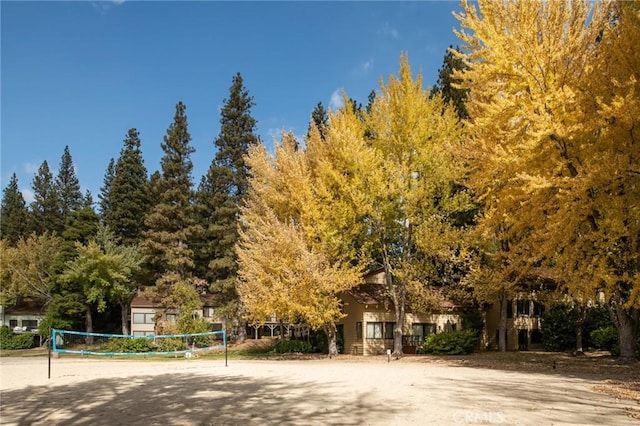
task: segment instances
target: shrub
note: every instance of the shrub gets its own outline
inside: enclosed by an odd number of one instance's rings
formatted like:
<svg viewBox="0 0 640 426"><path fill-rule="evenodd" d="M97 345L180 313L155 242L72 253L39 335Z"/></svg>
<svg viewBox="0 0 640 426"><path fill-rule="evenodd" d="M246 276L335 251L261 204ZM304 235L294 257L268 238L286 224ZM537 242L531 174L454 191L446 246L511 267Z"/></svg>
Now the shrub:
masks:
<svg viewBox="0 0 640 426"><path fill-rule="evenodd" d="M454 331L435 334L431 334L426 338L422 348L422 353L441 355L458 355L467 354L473 352L477 345L478 339L474 331L472 330L463 330L461 331Z"/></svg>
<svg viewBox="0 0 640 426"><path fill-rule="evenodd" d="M0 328L0 349L10 350L21 349L28 349L34 346L34 338L32 333L28 332L23 333L19 334L14 334L8 327L4 326Z"/></svg>
<svg viewBox="0 0 640 426"><path fill-rule="evenodd" d="M477 309L473 309L471 310L466 310L462 313L461 317L462 321L462 330L468 330L473 331L475 335L479 340L482 335L484 328L484 320L481 312Z"/></svg>
<svg viewBox="0 0 640 426"><path fill-rule="evenodd" d="M594 331L602 328L615 327L608 309L603 306L599 305L588 308L583 325L583 346L586 348L598 348L593 341L591 336Z"/></svg>
<svg viewBox="0 0 640 426"><path fill-rule="evenodd" d="M614 327L608 326L606 327L602 327L595 330L590 334L590 339L594 348L598 349L611 351L614 352L616 347L619 343L618 330Z"/></svg>
<svg viewBox="0 0 640 426"><path fill-rule="evenodd" d="M276 344L274 349L278 353L313 353L313 347L310 342L299 340L281 340Z"/></svg>
<svg viewBox="0 0 640 426"><path fill-rule="evenodd" d="M184 341L180 338L162 338L156 340L157 350L163 352L168 352L179 351L187 349L187 346Z"/></svg>
<svg viewBox="0 0 640 426"><path fill-rule="evenodd" d="M137 353L152 352L154 348L152 339L146 338L113 338L108 341L107 348L110 352Z"/></svg>
<svg viewBox="0 0 640 426"><path fill-rule="evenodd" d="M571 350L575 350L576 346L576 336L575 327L578 317L578 312L571 307L563 306L557 306L547 311L543 314L541 327L542 339L545 350L555 352Z"/></svg>

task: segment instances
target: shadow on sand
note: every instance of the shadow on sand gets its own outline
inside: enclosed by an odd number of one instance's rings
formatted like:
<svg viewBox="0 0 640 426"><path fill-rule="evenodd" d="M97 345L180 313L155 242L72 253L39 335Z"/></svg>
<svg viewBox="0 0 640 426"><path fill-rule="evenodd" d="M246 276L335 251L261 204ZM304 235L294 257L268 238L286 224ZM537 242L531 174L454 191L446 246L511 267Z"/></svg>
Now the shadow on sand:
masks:
<svg viewBox="0 0 640 426"><path fill-rule="evenodd" d="M133 424L156 425L164 424L197 425L298 424L302 425L317 424L366 424L367 420L382 415L393 415L393 408L367 404L367 392L351 394L347 397L324 392L314 383L288 383L241 377L177 373L152 376L134 376L129 378L97 379L78 383L55 386L30 387L2 392L1 424L128 425Z"/></svg>

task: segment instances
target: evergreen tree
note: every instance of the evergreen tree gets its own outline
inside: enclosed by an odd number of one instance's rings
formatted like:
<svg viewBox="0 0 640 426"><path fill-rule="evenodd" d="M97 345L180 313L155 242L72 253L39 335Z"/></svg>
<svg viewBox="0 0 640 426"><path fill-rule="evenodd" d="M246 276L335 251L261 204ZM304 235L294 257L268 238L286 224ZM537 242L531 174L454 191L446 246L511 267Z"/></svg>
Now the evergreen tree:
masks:
<svg viewBox="0 0 640 426"><path fill-rule="evenodd" d="M110 184L108 200L109 204L107 208L103 213L104 217L104 222L116 235L122 244L128 245L137 243L141 240L144 227L144 219L149 207L147 171L145 167L140 148L139 132L134 128L128 131L127 136L124 140L124 146L115 167L115 174Z"/></svg>
<svg viewBox="0 0 640 426"><path fill-rule="evenodd" d="M62 277L66 271L68 263L73 261L78 257L77 244L85 244L96 235L98 229L99 217L90 204L71 213L67 221L60 241L58 253L50 268L52 276L50 282L50 289L53 299L47 308L46 317L46 322L57 326L74 327L79 327L82 323L83 316L85 316L85 323L87 314L84 290L78 282L62 279Z"/></svg>
<svg viewBox="0 0 640 426"><path fill-rule="evenodd" d="M259 137L255 134L256 122L250 113L254 103L243 83L242 76L238 72L232 79L229 98L225 99L221 114L221 131L214 143L217 149L216 155L199 188L198 199L201 214L200 218L205 230L200 258L210 259L205 277L210 284L210 290L219 294L223 303L231 310L235 309L237 298L235 286L237 271L237 263L234 248L238 240L237 223L239 208L247 193L248 183L248 168L244 158L251 147L260 143Z"/></svg>
<svg viewBox="0 0 640 426"><path fill-rule="evenodd" d="M174 121L169 127L161 145L165 154L161 160L162 173L155 183L154 193L157 197L157 203L147 215L145 223L148 228L144 233L143 250L147 256L152 268L157 271L155 292L160 298L164 307L180 309L182 306L175 296L176 290L195 292L195 282L192 275L193 263L192 236L198 232L193 213L194 209L192 201L193 197L191 172L193 167L190 156L194 151L190 144L191 139L188 130L184 104L180 101L176 106Z"/></svg>
<svg viewBox="0 0 640 426"><path fill-rule="evenodd" d="M103 181L103 185L100 189L100 194L98 195L99 201L100 212L102 216L103 220L110 207L111 188L115 177L115 160L111 158L107 167Z"/></svg>
<svg viewBox="0 0 640 426"><path fill-rule="evenodd" d="M62 223L64 224L71 213L81 208L83 204L83 199L78 178L75 173L75 170L70 152L68 146L65 146L63 156L62 154L59 170L55 184L58 190L60 201L60 208Z"/></svg>
<svg viewBox="0 0 640 426"><path fill-rule="evenodd" d="M439 93L445 101L451 104L454 108L460 119L465 119L469 118L468 112L465 104L469 90L460 88L456 85L462 84L462 80L453 76L454 72L462 72L468 68L458 54L460 49L449 46L444 58L442 67L439 70L437 83L432 90L432 94ZM458 55L453 53L454 49Z"/></svg>
<svg viewBox="0 0 640 426"><path fill-rule="evenodd" d="M25 235L26 227L27 210L25 201L19 189L17 176L14 172L10 179L8 186L4 189L3 194L2 202L0 210L0 238L8 241L10 245L15 246L19 238Z"/></svg>
<svg viewBox="0 0 640 426"><path fill-rule="evenodd" d="M32 188L34 196L34 200L30 205L30 210L29 231L34 232L40 235L47 231L61 234L64 226L60 209L60 198L57 186L54 183L53 177L49 168L48 164L45 160L39 168L37 173L32 182Z"/></svg>
<svg viewBox="0 0 640 426"><path fill-rule="evenodd" d="M307 134L307 138L310 136L311 128L314 124L320 133L320 137L324 140L325 136L326 128L328 125L328 117L327 112L322 103L323 102L318 102L311 115L311 122Z"/></svg>

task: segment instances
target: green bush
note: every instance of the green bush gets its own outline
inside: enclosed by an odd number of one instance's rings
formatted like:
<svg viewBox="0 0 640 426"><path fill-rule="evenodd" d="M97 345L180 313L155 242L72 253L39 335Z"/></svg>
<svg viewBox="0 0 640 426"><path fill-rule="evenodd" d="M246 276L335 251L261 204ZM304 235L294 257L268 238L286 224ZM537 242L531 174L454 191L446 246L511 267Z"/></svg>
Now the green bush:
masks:
<svg viewBox="0 0 640 426"><path fill-rule="evenodd" d="M571 350L575 350L576 346L576 336L575 327L578 317L578 313L575 309L565 306L557 306L545 312L541 318L542 322L541 327L542 339L545 350L554 352L558 352Z"/></svg>
<svg viewBox="0 0 640 426"><path fill-rule="evenodd" d="M592 348L599 349L592 340L591 336L594 331L603 328L611 327L616 328L611 318L611 316L607 308L599 305L588 308L583 325L583 330L582 334L583 338L583 348Z"/></svg>
<svg viewBox="0 0 640 426"><path fill-rule="evenodd" d="M187 349L187 346L184 341L180 338L161 338L156 340L157 350L161 352L168 352L179 351Z"/></svg>
<svg viewBox="0 0 640 426"><path fill-rule="evenodd" d="M108 351L112 352L135 353L139 353L150 352L154 350L154 347L152 339L146 338L113 338L108 341L107 347Z"/></svg>
<svg viewBox="0 0 640 426"><path fill-rule="evenodd" d="M590 335L590 339L594 348L603 350L614 351L614 349L619 343L618 330L614 327L609 326L596 329Z"/></svg>
<svg viewBox="0 0 640 426"><path fill-rule="evenodd" d="M10 350L21 349L28 349L34 347L34 335L29 332L18 334L14 334L8 327L4 326L0 328L0 349Z"/></svg>
<svg viewBox="0 0 640 426"><path fill-rule="evenodd" d="M313 347L310 343L306 341L296 340L280 340L275 346L274 350L278 353L313 353Z"/></svg>
<svg viewBox="0 0 640 426"><path fill-rule="evenodd" d="M441 355L458 355L467 354L473 352L477 345L478 339L474 331L472 330L464 330L460 331L455 331L431 334L426 338L422 348L422 353Z"/></svg>

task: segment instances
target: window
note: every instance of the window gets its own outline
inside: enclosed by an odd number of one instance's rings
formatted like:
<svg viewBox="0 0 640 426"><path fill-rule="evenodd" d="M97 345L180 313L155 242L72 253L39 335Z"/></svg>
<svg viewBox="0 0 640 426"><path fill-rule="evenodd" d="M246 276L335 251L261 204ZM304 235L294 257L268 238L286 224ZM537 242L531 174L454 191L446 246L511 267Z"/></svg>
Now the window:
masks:
<svg viewBox="0 0 640 426"><path fill-rule="evenodd" d="M22 323L22 327L26 327L27 330L31 329L35 329L38 328L38 321L36 320L22 320L21 323Z"/></svg>
<svg viewBox="0 0 640 426"><path fill-rule="evenodd" d="M362 322L356 322L356 339L361 340L362 338Z"/></svg>
<svg viewBox="0 0 640 426"><path fill-rule="evenodd" d="M214 313L214 308L210 307L204 307L203 310L203 316L209 318L213 317Z"/></svg>
<svg viewBox="0 0 640 426"><path fill-rule="evenodd" d="M540 330L538 329L533 329L535 330L531 330L531 343L534 344L538 344L542 343L542 334Z"/></svg>
<svg viewBox="0 0 640 426"><path fill-rule="evenodd" d="M9 324L11 328L17 327L18 325L18 320L14 319L10 319L12 320L9 320Z"/></svg>
<svg viewBox="0 0 640 426"><path fill-rule="evenodd" d="M436 333L436 324L432 323L412 323L412 331L413 337L411 341L413 345L422 345L425 339L428 335Z"/></svg>
<svg viewBox="0 0 640 426"><path fill-rule="evenodd" d="M395 326L395 322L387 322L385 323L384 334L384 338L387 339L392 339L394 338L394 334L393 334Z"/></svg>
<svg viewBox="0 0 640 426"><path fill-rule="evenodd" d="M544 309L545 311L544 305L543 305L539 302L534 301L533 304L534 304L533 311L533 316L536 317L541 317L544 313Z"/></svg>
<svg viewBox="0 0 640 426"><path fill-rule="evenodd" d="M154 334L154 332L150 331L134 331L133 334L134 337L140 337L149 336L153 336Z"/></svg>
<svg viewBox="0 0 640 426"><path fill-rule="evenodd" d="M520 316L529 316L530 314L530 300L518 300L517 303L517 315Z"/></svg>
<svg viewBox="0 0 640 426"><path fill-rule="evenodd" d="M133 323L136 324L154 324L154 318L155 314L151 313L134 313L133 316Z"/></svg>
<svg viewBox="0 0 640 426"><path fill-rule="evenodd" d="M367 323L366 332L366 338L371 339L382 339L383 333L383 323L381 322L369 322Z"/></svg>
<svg viewBox="0 0 640 426"><path fill-rule="evenodd" d="M512 318L513 316L513 302L512 300L508 300L507 303L507 318Z"/></svg>

